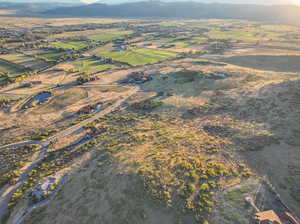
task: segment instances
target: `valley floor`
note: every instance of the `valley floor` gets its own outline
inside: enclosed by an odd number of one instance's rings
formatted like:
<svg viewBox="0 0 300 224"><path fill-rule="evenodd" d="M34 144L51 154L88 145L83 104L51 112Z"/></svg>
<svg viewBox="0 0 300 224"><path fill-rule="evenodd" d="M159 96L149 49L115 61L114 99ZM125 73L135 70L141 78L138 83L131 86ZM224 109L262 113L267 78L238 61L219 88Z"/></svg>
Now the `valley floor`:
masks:
<svg viewBox="0 0 300 224"><path fill-rule="evenodd" d="M144 32L152 38L130 36L120 49L112 44L118 32L114 30L113 35L95 33L96 37L109 42L105 44L84 39L77 32L90 36L93 32L89 30L67 32L52 35L48 39L63 38L56 42L77 37L91 48L68 53L71 57L55 63L41 71L6 85L0 89L0 96L4 98L0 113L0 176L0 213L3 223L79 224L86 223L170 224L191 223L215 224L252 223L256 212L271 210L281 215L288 211L295 215L300 214L300 163L299 145L300 95L299 60L300 52L292 41L266 40L261 44L255 41L233 42L228 45L227 41L222 42L224 48L219 52L211 39L202 46L202 40L195 40L192 31L184 30L192 40L180 41L156 36L152 33ZM144 29L160 28L164 34L172 32L173 28L182 26L172 24L161 26L152 21L149 27L141 22L137 24ZM119 35L131 35L136 31L132 21L126 21L133 32L124 31ZM210 26L236 26L218 21L210 21ZM76 39L62 45L74 44L78 47ZM10 61L21 57L9 54ZM195 26L196 21L185 21L191 26ZM130 54L130 60L123 59ZM6 79L12 79L5 73Z"/></svg>

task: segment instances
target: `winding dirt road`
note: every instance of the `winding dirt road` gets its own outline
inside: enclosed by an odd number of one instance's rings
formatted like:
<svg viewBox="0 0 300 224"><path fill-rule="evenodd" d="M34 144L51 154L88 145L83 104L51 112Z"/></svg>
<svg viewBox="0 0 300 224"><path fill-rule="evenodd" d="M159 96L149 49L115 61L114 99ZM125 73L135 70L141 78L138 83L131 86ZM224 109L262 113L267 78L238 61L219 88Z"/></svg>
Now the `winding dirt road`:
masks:
<svg viewBox="0 0 300 224"><path fill-rule="evenodd" d="M21 146L36 144L41 146L40 150L39 155L23 173L20 177L18 182L14 185L10 186L6 186L1 190L0 203L0 220L5 214L7 210L9 201L10 201L12 196L17 190L21 188L24 182L26 181L29 174L45 157L47 154L47 150L51 143L63 137L68 136L81 129L88 124L116 110L133 95L139 91L139 87L130 86L131 90L128 91L125 96L120 99L109 107L97 113L92 117L88 119L83 121L78 124L64 130L49 138L45 141L35 141L21 142L0 147L0 151L11 148L15 148Z"/></svg>

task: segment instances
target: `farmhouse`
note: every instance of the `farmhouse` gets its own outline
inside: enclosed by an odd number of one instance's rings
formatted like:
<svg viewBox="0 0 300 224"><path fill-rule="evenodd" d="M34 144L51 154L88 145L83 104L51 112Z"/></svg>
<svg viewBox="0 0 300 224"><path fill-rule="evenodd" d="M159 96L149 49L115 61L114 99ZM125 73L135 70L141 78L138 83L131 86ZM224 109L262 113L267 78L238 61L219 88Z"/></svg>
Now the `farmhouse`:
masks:
<svg viewBox="0 0 300 224"><path fill-rule="evenodd" d="M53 189L55 189L55 187L57 183L57 179L54 175L54 177L50 177L43 182L36 185L35 189L32 193L33 200L40 201L46 198Z"/></svg>
<svg viewBox="0 0 300 224"><path fill-rule="evenodd" d="M122 80L121 83L126 84L126 83L137 84L142 84L144 83L152 80L152 77L150 76L145 75L144 72L133 72L133 73L129 75L126 79Z"/></svg>
<svg viewBox="0 0 300 224"><path fill-rule="evenodd" d="M101 109L101 104L95 104L93 105L89 105L85 106L78 111L79 114L89 114L99 112Z"/></svg>

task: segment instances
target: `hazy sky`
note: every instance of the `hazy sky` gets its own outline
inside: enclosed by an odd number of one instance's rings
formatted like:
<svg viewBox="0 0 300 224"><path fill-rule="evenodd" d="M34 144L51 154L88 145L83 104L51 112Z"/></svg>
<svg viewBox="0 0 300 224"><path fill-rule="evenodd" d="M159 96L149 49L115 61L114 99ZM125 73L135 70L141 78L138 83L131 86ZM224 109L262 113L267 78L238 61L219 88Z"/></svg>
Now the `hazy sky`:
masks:
<svg viewBox="0 0 300 224"><path fill-rule="evenodd" d="M195 0L193 1L197 1L202 2L200 1L207 2L218 2L235 3L240 3L265 4L300 4L300 0ZM110 3L118 3L131 1L129 0L112 0L108 1L102 0L103 2ZM79 0L85 3L88 3L101 2L101 0ZM138 0L130 0L132 1L136 1ZM170 1L172 0L168 0Z"/></svg>
<svg viewBox="0 0 300 224"><path fill-rule="evenodd" d="M213 2L233 3L262 4L289 4L296 4L300 5L300 0L185 0L187 1L206 2L206 3ZM50 2L67 2L72 3L70 2L76 3L80 2L89 3L102 2L110 4L114 4L121 3L129 2L146 1L144 0L0 0L0 2ZM186 1L184 0L161 0L164 1Z"/></svg>

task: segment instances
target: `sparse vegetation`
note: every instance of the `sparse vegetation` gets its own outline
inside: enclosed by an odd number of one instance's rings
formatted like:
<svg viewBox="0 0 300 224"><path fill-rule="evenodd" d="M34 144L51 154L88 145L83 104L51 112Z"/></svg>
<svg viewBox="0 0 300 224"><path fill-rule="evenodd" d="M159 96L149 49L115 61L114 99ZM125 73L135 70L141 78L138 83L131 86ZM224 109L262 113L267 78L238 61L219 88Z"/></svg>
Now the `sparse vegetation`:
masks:
<svg viewBox="0 0 300 224"><path fill-rule="evenodd" d="M28 146L22 146L14 148L9 148L5 150L0 151L0 162L1 160L0 172L1 176L0 181L0 187L2 187L6 184L13 184L17 182L18 178L22 173L21 168L30 160L34 153L38 150L40 146L35 145L32 145Z"/></svg>
<svg viewBox="0 0 300 224"><path fill-rule="evenodd" d="M106 223L150 223L163 220L165 224L175 223L230 224L234 223L248 224L255 211L245 201L245 197L253 197L260 209L285 210L278 195L295 211L299 211L299 159L296 155L300 143L297 122L299 118L299 97L298 56L300 49L297 45L300 29L293 27L238 20L219 20L157 19L51 18L6 17L0 24L0 132L2 145L10 143L18 147L0 148L0 186L12 192L6 219L12 220L20 207L27 209L39 202L33 196L37 185L48 180L56 182L41 198L54 200L49 205L28 215L24 223L62 223L68 212L71 221L83 223L96 223L100 220ZM66 174L73 174L56 197L49 197L60 183L55 181ZM269 179L272 192L259 182L262 173ZM20 146L18 141L36 143L41 145Z"/></svg>

